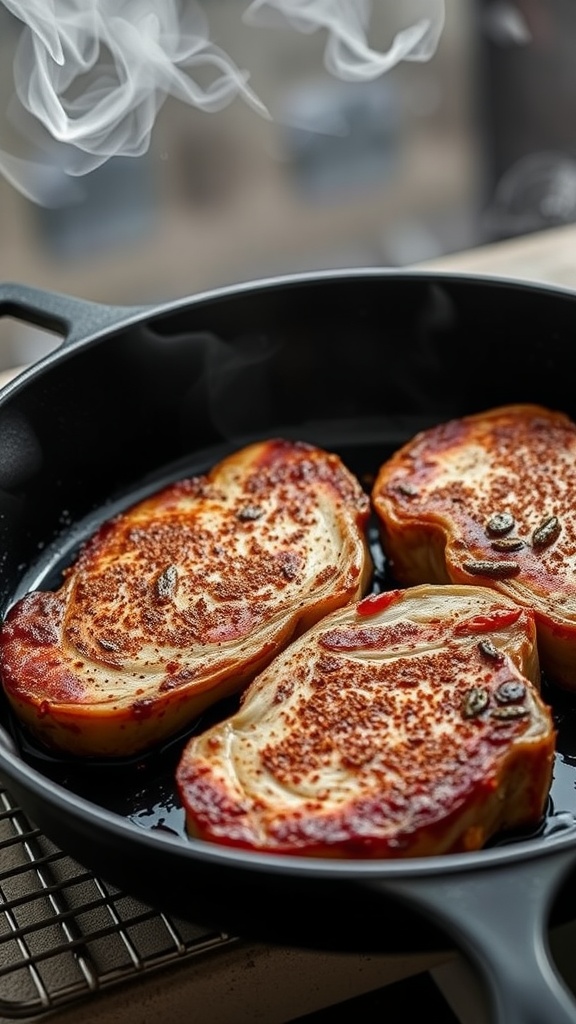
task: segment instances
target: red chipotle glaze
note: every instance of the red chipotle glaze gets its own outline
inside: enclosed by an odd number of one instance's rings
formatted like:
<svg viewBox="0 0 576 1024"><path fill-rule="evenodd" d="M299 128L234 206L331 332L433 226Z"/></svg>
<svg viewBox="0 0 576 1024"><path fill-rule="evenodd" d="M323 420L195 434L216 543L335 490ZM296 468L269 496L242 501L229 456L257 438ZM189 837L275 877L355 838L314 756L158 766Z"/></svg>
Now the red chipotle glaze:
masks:
<svg viewBox="0 0 576 1024"><path fill-rule="evenodd" d="M372 568L364 533L370 504L359 483L337 456L304 443L275 439L248 446L225 459L206 475L174 483L103 525L84 546L57 593L32 593L11 608L0 634L0 669L6 694L19 718L47 746L81 755L122 756L142 751L189 724L206 706L242 688L289 641L328 612L363 596Z"/></svg>
<svg viewBox="0 0 576 1024"><path fill-rule="evenodd" d="M576 519L574 500L576 489L576 424L562 413L536 405L520 404L497 408L435 426L415 436L380 467L372 492L373 505L380 521L382 542L396 579L400 585L453 582L486 586L535 611L541 666L554 682L573 689L576 678Z"/></svg>
<svg viewBox="0 0 576 1024"><path fill-rule="evenodd" d="M393 601L371 602L372 615L366 616L366 603L333 612L288 648L250 684L236 713L188 742L180 761L176 778L190 833L210 841L278 853L335 857L405 857L478 849L500 829L537 824L543 813L551 781L555 736L550 712L538 693L539 667L533 614L482 587L420 586L395 593Z"/></svg>

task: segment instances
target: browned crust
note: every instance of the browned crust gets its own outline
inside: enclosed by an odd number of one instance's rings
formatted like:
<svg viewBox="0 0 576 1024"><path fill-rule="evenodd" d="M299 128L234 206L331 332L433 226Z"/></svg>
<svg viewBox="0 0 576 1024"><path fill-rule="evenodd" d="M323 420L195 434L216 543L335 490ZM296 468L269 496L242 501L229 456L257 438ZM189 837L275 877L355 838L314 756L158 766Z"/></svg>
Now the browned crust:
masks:
<svg viewBox="0 0 576 1024"><path fill-rule="evenodd" d="M356 858L410 857L478 849L500 829L540 822L551 782L555 736L551 713L538 694L539 670L533 613L483 588L447 585L407 588L332 613L282 653L249 685L237 713L187 742L176 775L190 833L212 842L282 854Z"/></svg>
<svg viewBox="0 0 576 1024"><path fill-rule="evenodd" d="M364 532L369 510L368 497L337 456L304 443L275 439L251 445L227 457L207 475L173 484L103 525L85 546L57 593L32 592L10 610L0 635L0 669L5 690L18 716L45 745L82 755L125 755L141 751L183 728L208 705L240 689L292 638L330 611L357 598L365 591L372 569Z"/></svg>
<svg viewBox="0 0 576 1024"><path fill-rule="evenodd" d="M397 581L406 586L421 582L482 584L534 609L538 632L541 664L545 672L559 684L573 689L576 684L576 515L573 496L576 492L576 426L565 414L533 404L515 404L456 419L419 433L381 466L372 491L372 501L381 524L382 543Z"/></svg>

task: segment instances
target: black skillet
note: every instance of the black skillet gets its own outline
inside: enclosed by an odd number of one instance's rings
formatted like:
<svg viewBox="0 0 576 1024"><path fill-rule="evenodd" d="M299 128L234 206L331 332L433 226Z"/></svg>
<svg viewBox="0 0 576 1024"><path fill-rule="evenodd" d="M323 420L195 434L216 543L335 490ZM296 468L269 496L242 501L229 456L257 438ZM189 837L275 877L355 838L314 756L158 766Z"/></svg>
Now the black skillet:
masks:
<svg viewBox="0 0 576 1024"><path fill-rule="evenodd" d="M375 269L308 274L230 287L152 308L106 307L13 284L0 285L0 312L62 334L63 344L0 391L0 614L28 589L53 587L81 544L102 520L171 479L205 470L225 453L255 438L282 436L304 439L338 452L368 487L378 463L418 430L439 421L512 401L535 401L576 415L576 392L572 377L576 339L576 294L557 288L475 276ZM540 828L529 834L503 836L480 852L404 861L350 862L256 855L188 839L171 777L183 736L147 757L122 764L60 761L39 751L0 705L0 777L36 825L62 848L97 873L164 910L264 941L351 951L419 952L454 944L475 964L488 988L493 1018L499 1024L576 1024L576 1002L561 979L549 949L549 926L576 918L576 699L543 681L543 691L554 710L558 731L558 749L549 807ZM390 584L373 532L374 588Z"/></svg>

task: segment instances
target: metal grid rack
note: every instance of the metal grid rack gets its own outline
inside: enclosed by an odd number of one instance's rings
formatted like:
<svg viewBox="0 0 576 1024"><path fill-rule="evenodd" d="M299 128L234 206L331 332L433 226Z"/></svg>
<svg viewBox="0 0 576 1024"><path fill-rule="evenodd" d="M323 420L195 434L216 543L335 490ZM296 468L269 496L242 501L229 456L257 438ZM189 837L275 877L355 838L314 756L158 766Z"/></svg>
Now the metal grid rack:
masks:
<svg viewBox="0 0 576 1024"><path fill-rule="evenodd" d="M110 886L61 851L29 821L5 789L0 786L0 1017L11 1020L35 1017L62 1008L93 994L162 968L235 943L237 938L169 917Z"/></svg>

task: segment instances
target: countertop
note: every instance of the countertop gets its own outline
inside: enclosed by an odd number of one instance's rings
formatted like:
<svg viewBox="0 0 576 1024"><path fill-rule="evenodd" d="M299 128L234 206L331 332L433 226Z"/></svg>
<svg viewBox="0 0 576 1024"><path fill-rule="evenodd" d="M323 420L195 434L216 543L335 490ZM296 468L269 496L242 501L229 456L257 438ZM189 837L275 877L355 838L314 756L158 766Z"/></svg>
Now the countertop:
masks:
<svg viewBox="0 0 576 1024"><path fill-rule="evenodd" d="M445 256L418 264L420 268L456 272L474 273L547 283L568 288L576 287L576 226L569 225Z"/></svg>

